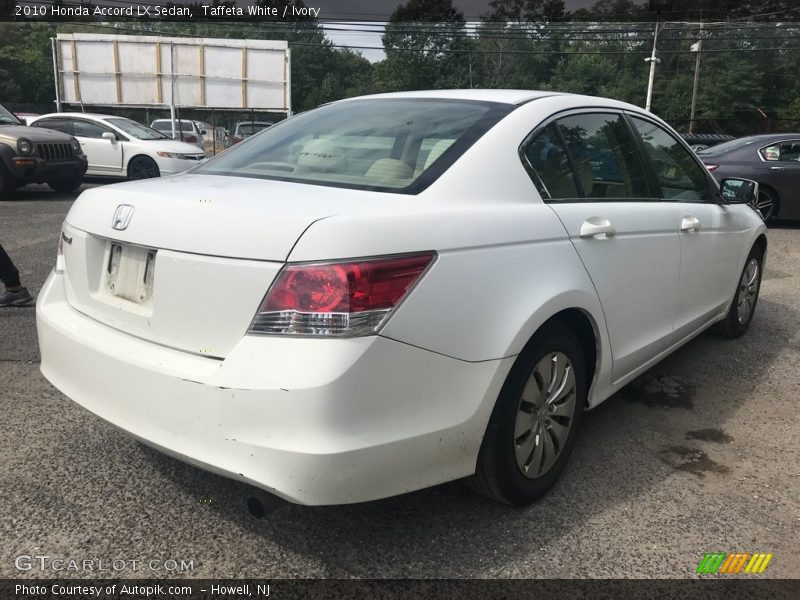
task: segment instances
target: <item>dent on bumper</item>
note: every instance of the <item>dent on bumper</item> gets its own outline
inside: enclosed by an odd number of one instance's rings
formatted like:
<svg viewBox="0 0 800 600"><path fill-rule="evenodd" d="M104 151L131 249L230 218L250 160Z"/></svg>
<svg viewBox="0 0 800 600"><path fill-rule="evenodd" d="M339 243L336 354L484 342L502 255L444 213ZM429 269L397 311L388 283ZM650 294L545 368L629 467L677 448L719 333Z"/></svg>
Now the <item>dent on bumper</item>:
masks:
<svg viewBox="0 0 800 600"><path fill-rule="evenodd" d="M381 337L329 340L246 336L224 361L192 355L134 338L97 322L72 309L65 300L61 277L54 274L46 282L36 306L43 375L68 397L107 421L168 454L205 469L251 483L294 502L319 505L365 501L407 492L469 475L474 471L478 449L497 394L513 359L467 363Z"/></svg>

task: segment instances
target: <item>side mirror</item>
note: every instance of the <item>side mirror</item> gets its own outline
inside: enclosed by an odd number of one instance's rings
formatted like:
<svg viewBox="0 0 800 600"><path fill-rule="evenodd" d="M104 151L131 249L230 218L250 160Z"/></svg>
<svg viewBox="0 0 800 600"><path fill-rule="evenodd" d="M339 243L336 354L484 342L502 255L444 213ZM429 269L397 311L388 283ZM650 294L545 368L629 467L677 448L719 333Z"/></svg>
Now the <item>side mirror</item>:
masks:
<svg viewBox="0 0 800 600"><path fill-rule="evenodd" d="M758 195L759 184L753 180L737 178L726 178L721 180L720 185L720 194L725 203L730 204L754 204Z"/></svg>
<svg viewBox="0 0 800 600"><path fill-rule="evenodd" d="M101 137L104 139L111 141L112 143L116 143L117 139L116 135L114 133L110 132L103 132Z"/></svg>
<svg viewBox="0 0 800 600"><path fill-rule="evenodd" d="M200 134L204 136L207 135L207 130L202 130L201 129Z"/></svg>

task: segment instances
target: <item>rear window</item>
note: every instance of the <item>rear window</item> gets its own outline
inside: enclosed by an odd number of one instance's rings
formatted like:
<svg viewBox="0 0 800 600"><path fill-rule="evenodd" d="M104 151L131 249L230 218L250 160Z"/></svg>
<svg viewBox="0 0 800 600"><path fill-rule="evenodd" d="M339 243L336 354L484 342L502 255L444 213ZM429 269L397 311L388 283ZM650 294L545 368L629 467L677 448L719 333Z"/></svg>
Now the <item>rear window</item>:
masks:
<svg viewBox="0 0 800 600"><path fill-rule="evenodd" d="M236 132L242 135L252 135L269 127L272 124L262 123L258 123L252 124L251 122L246 124L238 124Z"/></svg>
<svg viewBox="0 0 800 600"><path fill-rule="evenodd" d="M172 121L155 121L152 126L152 128L161 131L172 131ZM175 122L175 130L186 131L193 131L193 126L191 122Z"/></svg>
<svg viewBox="0 0 800 600"><path fill-rule="evenodd" d="M697 153L699 155L711 155L720 154L735 150L756 142L757 140L751 137L745 137L718 144L702 150Z"/></svg>
<svg viewBox="0 0 800 600"><path fill-rule="evenodd" d="M371 99L348 101L329 105L291 118L271 127L259 136L252 137L206 163L196 173L262 178L330 186L402 193L417 193L434 181L483 134L515 107L507 104L460 100L404 98L400 99Z"/></svg>

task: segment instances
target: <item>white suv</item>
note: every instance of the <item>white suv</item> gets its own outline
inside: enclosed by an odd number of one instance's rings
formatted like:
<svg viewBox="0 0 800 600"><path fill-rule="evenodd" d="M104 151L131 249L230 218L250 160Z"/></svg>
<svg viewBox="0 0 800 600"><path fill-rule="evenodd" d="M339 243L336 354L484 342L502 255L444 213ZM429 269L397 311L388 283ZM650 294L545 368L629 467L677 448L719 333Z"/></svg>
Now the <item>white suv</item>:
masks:
<svg viewBox="0 0 800 600"><path fill-rule="evenodd" d="M171 119L157 119L152 122L150 127L174 139L179 140L195 145L203 150L204 144L204 136L206 132L199 126L198 122L190 120L176 119L174 134L173 136L173 124Z"/></svg>

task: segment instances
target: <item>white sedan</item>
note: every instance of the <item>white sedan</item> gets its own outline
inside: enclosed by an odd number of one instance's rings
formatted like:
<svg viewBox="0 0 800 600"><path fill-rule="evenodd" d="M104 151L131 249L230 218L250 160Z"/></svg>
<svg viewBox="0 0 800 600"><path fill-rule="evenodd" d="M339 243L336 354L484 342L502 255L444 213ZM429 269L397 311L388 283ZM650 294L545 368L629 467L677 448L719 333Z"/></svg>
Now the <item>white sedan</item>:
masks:
<svg viewBox="0 0 800 600"><path fill-rule="evenodd" d="M89 163L85 176L142 179L171 175L182 172L206 160L206 155L193 144L174 140L151 128L130 119L115 116L81 113L54 113L38 117L30 122L31 126L52 129L68 133L78 139Z"/></svg>
<svg viewBox="0 0 800 600"><path fill-rule="evenodd" d="M488 497L510 504L528 503L546 493L566 467L582 414L711 325L728 338L743 335L754 315L767 247L766 227L750 205L757 183L731 178L718 186L680 136L658 118L634 106L603 98L505 89L399 93L343 100L293 117L215 157L189 175L86 190L73 205L63 226L56 267L39 296L37 314L43 375L75 402L155 448L198 466L255 485L294 502L316 505L367 501L466 477Z"/></svg>

